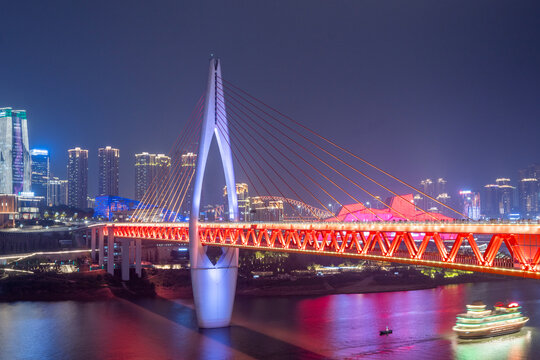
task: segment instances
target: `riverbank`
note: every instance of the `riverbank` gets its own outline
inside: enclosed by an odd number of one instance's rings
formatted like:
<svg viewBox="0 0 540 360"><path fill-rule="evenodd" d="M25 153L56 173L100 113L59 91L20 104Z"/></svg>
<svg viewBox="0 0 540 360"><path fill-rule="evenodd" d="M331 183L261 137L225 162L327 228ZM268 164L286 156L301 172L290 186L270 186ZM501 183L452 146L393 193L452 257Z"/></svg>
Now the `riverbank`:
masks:
<svg viewBox="0 0 540 360"><path fill-rule="evenodd" d="M191 278L188 270L166 270L148 269L142 279L132 276L129 282L122 282L117 273L115 277L102 270L87 272L66 274L48 273L29 274L21 276L9 276L0 281L0 302L23 301L60 301L64 300L87 301L109 300L117 297L124 298L147 298L158 297L168 299L192 299ZM449 278L433 278L421 274L417 271L408 273L396 274L385 271L370 271L372 272L346 273L299 278L267 279L238 278L236 295L242 297L293 296L317 296L335 294L346 294L403 291L427 289L450 284L473 282L499 281L507 278L481 274L464 274Z"/></svg>

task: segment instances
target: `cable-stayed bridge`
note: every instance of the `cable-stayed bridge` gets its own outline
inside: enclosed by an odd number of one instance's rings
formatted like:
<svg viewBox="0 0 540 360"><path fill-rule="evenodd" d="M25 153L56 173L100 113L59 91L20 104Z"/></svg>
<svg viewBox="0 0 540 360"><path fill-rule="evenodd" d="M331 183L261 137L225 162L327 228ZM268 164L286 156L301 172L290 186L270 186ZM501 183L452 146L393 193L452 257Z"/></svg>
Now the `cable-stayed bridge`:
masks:
<svg viewBox="0 0 540 360"><path fill-rule="evenodd" d="M136 270L140 275L141 241L188 242L195 304L200 327L219 327L229 325L236 283L239 248L336 256L466 270L540 279L539 222L524 222L516 224L482 223L471 221L469 217L347 149L345 145L333 141L268 105L222 77L220 60L211 58L206 93L201 96L184 128L170 151L171 165L161 169L128 223L105 223L92 227L92 251L99 249L99 263L104 264L105 240L110 250L116 241L122 242L122 272L125 279L129 273L130 245L134 241ZM226 222L205 223L192 214L199 214L206 166L214 137L218 148L226 185ZM240 205L237 190L237 178L249 184L257 199L272 203L272 208L253 213L245 211L245 198ZM277 221L284 204L296 209L295 222ZM211 262L205 252L209 246L220 246L223 252L216 263ZM111 273L115 267L112 260L106 266ZM328 119L339 127L340 119ZM399 150L404 144L395 144L395 152ZM339 212L332 211L333 204L340 208Z"/></svg>

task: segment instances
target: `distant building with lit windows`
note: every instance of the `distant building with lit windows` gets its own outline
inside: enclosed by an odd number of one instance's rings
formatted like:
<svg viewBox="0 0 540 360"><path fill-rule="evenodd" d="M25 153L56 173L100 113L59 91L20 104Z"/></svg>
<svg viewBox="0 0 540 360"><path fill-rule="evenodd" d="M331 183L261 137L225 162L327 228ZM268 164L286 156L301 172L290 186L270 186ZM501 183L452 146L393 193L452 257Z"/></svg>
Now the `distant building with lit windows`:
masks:
<svg viewBox="0 0 540 360"><path fill-rule="evenodd" d="M236 191L238 203L239 221L250 221L250 216L249 212L250 206L250 201L248 187L247 183L236 183ZM227 192L227 185L223 189L223 196L224 198L226 218L230 218L228 216L229 213L227 197L228 193Z"/></svg>
<svg viewBox="0 0 540 360"><path fill-rule="evenodd" d="M67 205L68 203L67 199L68 199L68 180L61 180L57 177L53 177L48 180L47 185L47 195L48 193L47 202L47 206L52 206Z"/></svg>
<svg viewBox="0 0 540 360"><path fill-rule="evenodd" d="M447 181L443 178L439 178L435 181L430 178L420 181L420 186L425 196L418 194L415 199L415 205L427 211L440 212L447 215L446 212L449 211L446 207L440 204L441 203L447 206L450 204L451 198L447 191Z"/></svg>
<svg viewBox="0 0 540 360"><path fill-rule="evenodd" d="M255 221L278 222L283 221L284 213L284 204L282 199L274 200L262 199L258 197L250 197L250 221Z"/></svg>
<svg viewBox="0 0 540 360"><path fill-rule="evenodd" d="M112 148L111 146L107 146L104 148L99 148L98 151L99 171L98 190L98 196L118 196L119 192L119 149Z"/></svg>
<svg viewBox="0 0 540 360"><path fill-rule="evenodd" d="M535 164L519 171L519 182L518 186L519 190L519 205L522 218L534 218L540 216L540 164Z"/></svg>
<svg viewBox="0 0 540 360"><path fill-rule="evenodd" d="M14 110L10 107L0 108L0 193L17 195L22 192L31 192L31 160L29 150L26 110Z"/></svg>
<svg viewBox="0 0 540 360"><path fill-rule="evenodd" d="M160 187L160 184L156 184L152 185L153 180L157 176L162 179L166 178L170 170L171 164L171 158L163 154L152 154L145 152L139 154L135 154L135 200L142 200L145 194L151 186Z"/></svg>
<svg viewBox="0 0 540 360"><path fill-rule="evenodd" d="M515 207L515 200L514 202L516 188L514 186L510 185L511 181L509 178L497 178L494 184L488 184L484 186L484 193L482 197L482 212L485 217L494 219L503 218L508 218Z"/></svg>
<svg viewBox="0 0 540 360"><path fill-rule="evenodd" d="M44 196L47 200L47 184L49 179L50 173L50 163L49 154L48 150L38 149L30 149L32 175L31 176L31 188L33 193L37 196Z"/></svg>
<svg viewBox="0 0 540 360"><path fill-rule="evenodd" d="M474 192L470 190L460 190L459 194L461 198L462 206L462 213L472 220L479 220L481 216L480 194L478 192Z"/></svg>
<svg viewBox="0 0 540 360"><path fill-rule="evenodd" d="M191 152L188 152L181 155L181 166L184 171L189 170L186 176L189 176L189 179L186 179L187 187L184 199L181 206L180 211L183 217L188 217L191 211L192 203L192 199L194 184L194 180L193 182L195 170L196 169L197 155Z"/></svg>
<svg viewBox="0 0 540 360"><path fill-rule="evenodd" d="M68 150L68 174L67 172L68 180L68 205L76 208L83 209L87 207L88 185L88 150L82 149L79 147Z"/></svg>

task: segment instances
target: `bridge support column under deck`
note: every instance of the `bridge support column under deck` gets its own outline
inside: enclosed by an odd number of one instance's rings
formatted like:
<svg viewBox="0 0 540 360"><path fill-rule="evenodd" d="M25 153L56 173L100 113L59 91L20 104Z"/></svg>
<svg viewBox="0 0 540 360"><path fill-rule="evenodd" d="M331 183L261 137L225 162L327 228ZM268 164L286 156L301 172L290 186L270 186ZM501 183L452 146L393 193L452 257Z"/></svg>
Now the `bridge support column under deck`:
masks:
<svg viewBox="0 0 540 360"><path fill-rule="evenodd" d="M130 246L131 240L129 239L123 239L121 242L121 253L122 257L121 270L121 276L123 281L129 281L130 255Z"/></svg>
<svg viewBox="0 0 540 360"><path fill-rule="evenodd" d="M112 275L114 275L114 230L112 226L108 228L108 241L107 262L107 272Z"/></svg>
<svg viewBox="0 0 540 360"><path fill-rule="evenodd" d="M94 227L92 228L91 229L91 239L90 243L91 255L91 261L92 265L95 261L96 249L96 228Z"/></svg>
<svg viewBox="0 0 540 360"><path fill-rule="evenodd" d="M135 271L139 278L142 276L142 266L141 262L142 248L142 240L140 239L136 239L135 242Z"/></svg>
<svg viewBox="0 0 540 360"><path fill-rule="evenodd" d="M104 247L104 228L99 226L98 231L98 263L101 268L104 264L104 254L105 256Z"/></svg>

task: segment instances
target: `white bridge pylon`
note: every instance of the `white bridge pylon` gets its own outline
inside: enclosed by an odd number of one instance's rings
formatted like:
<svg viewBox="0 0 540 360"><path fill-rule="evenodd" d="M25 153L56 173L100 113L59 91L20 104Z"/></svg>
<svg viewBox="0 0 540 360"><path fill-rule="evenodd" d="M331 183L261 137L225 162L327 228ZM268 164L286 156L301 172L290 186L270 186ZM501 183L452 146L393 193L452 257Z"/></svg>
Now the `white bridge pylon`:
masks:
<svg viewBox="0 0 540 360"><path fill-rule="evenodd" d="M221 77L221 67L219 58L211 58L210 63L204 114L198 151L197 162L192 200L192 206L189 224L189 243L191 274L194 300L199 327L206 328L229 327L231 318L234 301L238 268L238 248L222 247L223 253L214 266L209 259L199 238L198 227L198 220L203 180L210 147L213 138L215 134L221 158L227 189L229 212L229 221L238 221L238 205L232 156L222 87L216 85ZM218 102L220 107L218 116Z"/></svg>

